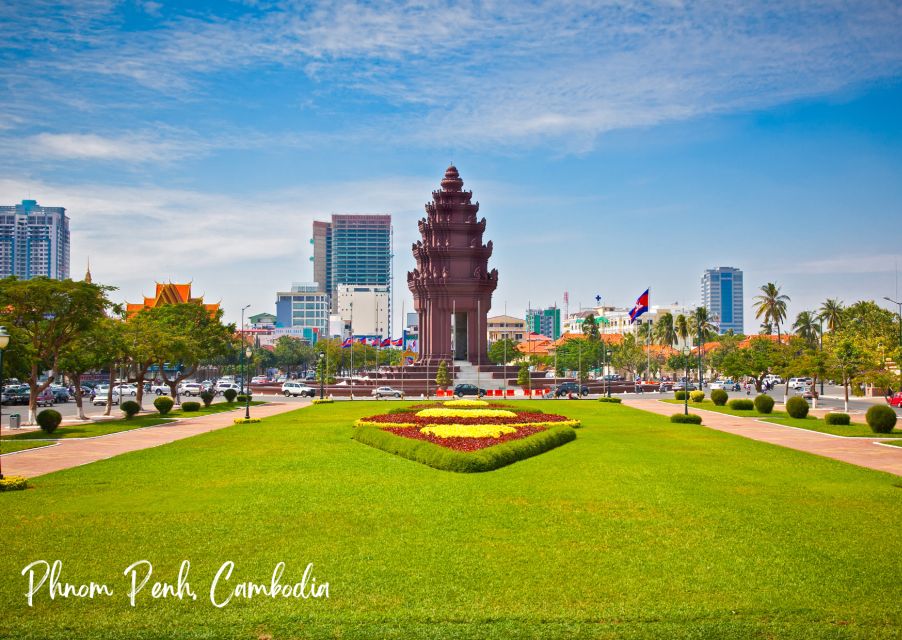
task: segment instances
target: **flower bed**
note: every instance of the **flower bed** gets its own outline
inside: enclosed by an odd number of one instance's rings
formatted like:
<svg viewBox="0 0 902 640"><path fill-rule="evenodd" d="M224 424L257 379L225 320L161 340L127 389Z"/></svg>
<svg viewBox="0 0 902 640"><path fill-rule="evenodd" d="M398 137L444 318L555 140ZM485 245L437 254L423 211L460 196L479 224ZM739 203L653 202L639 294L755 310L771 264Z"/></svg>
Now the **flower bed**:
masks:
<svg viewBox="0 0 902 640"><path fill-rule="evenodd" d="M483 400L461 399L455 399L457 400L446 401L444 404L445 407L468 408L473 408L488 407L489 403Z"/></svg>
<svg viewBox="0 0 902 640"><path fill-rule="evenodd" d="M481 408L467 409L463 408L459 409L453 408L428 408L417 412L415 416L426 418L495 418L502 417L511 418L516 417L516 412L505 409L489 409Z"/></svg>

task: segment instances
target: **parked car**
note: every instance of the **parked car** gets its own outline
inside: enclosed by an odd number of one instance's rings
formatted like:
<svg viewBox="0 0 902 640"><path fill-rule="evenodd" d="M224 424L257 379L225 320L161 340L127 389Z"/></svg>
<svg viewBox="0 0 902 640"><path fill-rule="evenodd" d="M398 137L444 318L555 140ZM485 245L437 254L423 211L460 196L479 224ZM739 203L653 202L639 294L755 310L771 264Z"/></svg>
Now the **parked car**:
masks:
<svg viewBox="0 0 902 640"><path fill-rule="evenodd" d="M251 384L258 385L268 384L271 382L267 376L254 376L251 380Z"/></svg>
<svg viewBox="0 0 902 640"><path fill-rule="evenodd" d="M457 397L472 396L482 397L486 394L486 390L471 384L458 384L454 389L454 393Z"/></svg>
<svg viewBox="0 0 902 640"><path fill-rule="evenodd" d="M233 389L237 392L241 392L241 386L237 383L233 381L221 380L215 385L215 392L220 394L229 389Z"/></svg>
<svg viewBox="0 0 902 640"><path fill-rule="evenodd" d="M54 393L49 386L38 393L36 402L36 406L52 407L54 404Z"/></svg>
<svg viewBox="0 0 902 640"><path fill-rule="evenodd" d="M203 387L200 383L192 382L183 382L178 388L178 394L190 397L193 396L198 396L204 391Z"/></svg>
<svg viewBox="0 0 902 640"><path fill-rule="evenodd" d="M299 382L284 382L281 388L283 394L287 397L293 396L296 397L300 396L315 397L316 393L315 389Z"/></svg>
<svg viewBox="0 0 902 640"><path fill-rule="evenodd" d="M53 394L54 398L54 402L59 403L65 403L69 401L71 397L68 389L62 386L58 385L51 385L49 388Z"/></svg>
<svg viewBox="0 0 902 640"><path fill-rule="evenodd" d="M377 398L388 397L402 398L403 394L400 390L396 390L389 386L382 386L372 390L371 395Z"/></svg>
<svg viewBox="0 0 902 640"><path fill-rule="evenodd" d="M306 381L315 381L316 379L316 372L314 371L309 371L305 374L304 379Z"/></svg>
<svg viewBox="0 0 902 640"><path fill-rule="evenodd" d="M764 377L764 381L775 385L785 383L781 376L774 374L768 374Z"/></svg>
<svg viewBox="0 0 902 640"><path fill-rule="evenodd" d="M130 396L137 397L137 386L132 383L123 383L116 386L122 396Z"/></svg>
<svg viewBox="0 0 902 640"><path fill-rule="evenodd" d="M109 393L109 385L98 385L94 388L91 400L93 405L97 406L101 406L106 404ZM118 404L121 398L118 387L113 387L112 402L114 404Z"/></svg>
<svg viewBox="0 0 902 640"><path fill-rule="evenodd" d="M160 383L155 383L157 382L151 384L149 391L151 393L153 393L158 396L169 395L171 391L168 384Z"/></svg>
<svg viewBox="0 0 902 640"><path fill-rule="evenodd" d="M790 378L788 384L790 389L795 391L804 392L811 384L813 380L809 377L800 377L796 378Z"/></svg>
<svg viewBox="0 0 902 640"><path fill-rule="evenodd" d="M573 395L585 397L588 395L589 391L587 385L580 385L575 382L564 382L553 389L553 393L554 397L563 397Z"/></svg>
<svg viewBox="0 0 902 640"><path fill-rule="evenodd" d="M672 390L675 391L682 391L686 390L690 391L697 390L697 384L690 382L688 383L681 381L674 383Z"/></svg>
<svg viewBox="0 0 902 640"><path fill-rule="evenodd" d="M2 398L2 404L7 405L22 405L27 404L30 396L30 391L28 385L12 385L4 387Z"/></svg>
<svg viewBox="0 0 902 640"><path fill-rule="evenodd" d="M893 407L902 407L902 392L898 392L890 397L886 398L888 404Z"/></svg>
<svg viewBox="0 0 902 640"><path fill-rule="evenodd" d="M731 379L727 379L725 380L716 380L710 383L709 387L711 391L712 390L720 389L728 391L741 391L741 385L737 382L735 382Z"/></svg>

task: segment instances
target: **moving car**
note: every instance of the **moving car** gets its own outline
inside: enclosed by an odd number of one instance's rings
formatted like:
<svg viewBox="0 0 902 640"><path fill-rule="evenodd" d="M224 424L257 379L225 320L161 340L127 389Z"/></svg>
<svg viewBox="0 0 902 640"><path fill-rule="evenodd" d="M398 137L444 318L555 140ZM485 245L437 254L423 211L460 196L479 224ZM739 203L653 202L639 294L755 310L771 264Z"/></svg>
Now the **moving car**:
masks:
<svg viewBox="0 0 902 640"><path fill-rule="evenodd" d="M69 401L71 397L68 389L60 385L52 385L49 387L54 397L54 402L59 403L65 403Z"/></svg>
<svg viewBox="0 0 902 640"><path fill-rule="evenodd" d="M720 389L730 391L741 391L741 385L737 382L735 382L731 379L727 379L725 380L716 380L710 383L709 387L711 391L712 390Z"/></svg>
<svg viewBox="0 0 902 640"><path fill-rule="evenodd" d="M458 384L454 389L454 393L457 397L472 396L482 397L486 394L486 390L471 384Z"/></svg>
<svg viewBox="0 0 902 640"><path fill-rule="evenodd" d="M800 377L798 378L790 378L788 385L791 390L803 392L812 384L812 379L808 377Z"/></svg>
<svg viewBox="0 0 902 640"><path fill-rule="evenodd" d="M888 404L893 407L902 407L902 392L898 392L889 397L886 398Z"/></svg>
<svg viewBox="0 0 902 640"><path fill-rule="evenodd" d="M281 388L282 392L286 397L295 396L295 397L302 396L315 397L316 393L316 389L298 382L284 382Z"/></svg>
<svg viewBox="0 0 902 640"><path fill-rule="evenodd" d="M233 381L225 380L220 380L216 385L214 389L216 393L222 393L228 389L233 389L237 392L241 393L241 388L239 384ZM202 390L202 385L198 385Z"/></svg>
<svg viewBox="0 0 902 640"><path fill-rule="evenodd" d="M179 394L190 397L193 396L199 396L204 390L203 386L199 383L193 382L183 382L178 389Z"/></svg>
<svg viewBox="0 0 902 640"><path fill-rule="evenodd" d="M169 395L170 389L167 384L159 383L153 383L150 387L149 392L153 393L158 396Z"/></svg>
<svg viewBox="0 0 902 640"><path fill-rule="evenodd" d="M377 398L388 397L394 397L399 399L403 396L402 392L393 388L389 386L383 386L372 390L371 395Z"/></svg>
<svg viewBox="0 0 902 640"><path fill-rule="evenodd" d="M688 383L681 381L674 383L672 390L675 391L682 391L686 390L691 391L697 390L696 384L691 382Z"/></svg>
<svg viewBox="0 0 902 640"><path fill-rule="evenodd" d="M268 384L271 382L267 376L256 376L251 379L251 384L259 385Z"/></svg>
<svg viewBox="0 0 902 640"><path fill-rule="evenodd" d="M106 404L109 391L109 385L99 385L94 388L94 394L92 397L92 404L96 406L101 406ZM121 398L118 387L114 387L112 395L112 404L118 404Z"/></svg>
<svg viewBox="0 0 902 640"><path fill-rule="evenodd" d="M37 397L36 406L52 407L54 404L54 393L49 386L38 393Z"/></svg>
<svg viewBox="0 0 902 640"><path fill-rule="evenodd" d="M553 389L553 395L558 398L573 395L585 397L588 395L589 391L587 385L580 385L575 382L564 382Z"/></svg>

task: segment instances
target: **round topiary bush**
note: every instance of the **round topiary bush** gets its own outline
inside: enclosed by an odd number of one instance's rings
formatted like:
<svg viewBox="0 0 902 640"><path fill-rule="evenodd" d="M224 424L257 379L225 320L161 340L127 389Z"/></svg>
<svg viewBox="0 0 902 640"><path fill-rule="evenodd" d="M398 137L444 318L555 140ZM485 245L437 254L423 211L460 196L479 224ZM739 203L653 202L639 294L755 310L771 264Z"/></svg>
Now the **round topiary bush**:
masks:
<svg viewBox="0 0 902 640"><path fill-rule="evenodd" d="M237 395L236 399L238 403L246 403L248 400L248 396L244 394L241 394Z"/></svg>
<svg viewBox="0 0 902 640"><path fill-rule="evenodd" d="M759 413L766 414L771 414L775 403L773 398L765 394L760 394L754 398L754 407Z"/></svg>
<svg viewBox="0 0 902 640"><path fill-rule="evenodd" d="M692 402L699 403L703 402L705 397L705 392L700 390L690 392L690 399Z"/></svg>
<svg viewBox="0 0 902 640"><path fill-rule="evenodd" d="M614 403L622 403L622 399L618 397L609 397L603 396L599 398L599 402Z"/></svg>
<svg viewBox="0 0 902 640"><path fill-rule="evenodd" d="M675 391L674 394L675 399L680 400L685 400L688 392L684 391Z"/></svg>
<svg viewBox="0 0 902 640"><path fill-rule="evenodd" d="M728 394L725 390L721 389L716 389L711 391L711 400L715 406L724 406L727 402L729 398Z"/></svg>
<svg viewBox="0 0 902 640"><path fill-rule="evenodd" d="M189 401L181 403L181 407L182 411L187 412L196 412L200 410L201 406L200 402L193 401Z"/></svg>
<svg viewBox="0 0 902 640"><path fill-rule="evenodd" d="M215 398L215 393L210 390L206 390L201 393L200 397L204 404L204 406L209 407L212 403Z"/></svg>
<svg viewBox="0 0 902 640"><path fill-rule="evenodd" d="M174 401L171 397L167 396L159 396L153 401L154 406L158 411L160 415L167 415L174 405Z"/></svg>
<svg viewBox="0 0 902 640"><path fill-rule="evenodd" d="M37 414L36 419L37 422L40 427L45 433L50 434L54 432L61 422L62 418L61 414L57 411L52 409L46 409Z"/></svg>
<svg viewBox="0 0 902 640"><path fill-rule="evenodd" d="M237 394L236 390L229 388L224 391L223 394L227 402L231 403L235 401Z"/></svg>
<svg viewBox="0 0 902 640"><path fill-rule="evenodd" d="M670 423L690 424L694 424L698 425L702 424L702 417L696 414L673 414L670 418Z"/></svg>
<svg viewBox="0 0 902 640"><path fill-rule="evenodd" d="M121 403L120 407L122 411L126 414L126 419L130 419L140 411L140 406L137 402L129 400Z"/></svg>
<svg viewBox="0 0 902 640"><path fill-rule="evenodd" d="M849 414L845 413L838 412L836 413L830 413L826 414L825 419L825 423L829 425L834 425L845 426L850 425L850 418Z"/></svg>
<svg viewBox="0 0 902 640"><path fill-rule="evenodd" d="M803 397L795 396L786 401L786 411L791 417L799 419L804 418L808 415L809 410L809 406L807 402Z"/></svg>
<svg viewBox="0 0 902 640"><path fill-rule="evenodd" d="M729 400L728 407L735 410L749 411L754 409L754 404L751 399L739 398Z"/></svg>
<svg viewBox="0 0 902 640"><path fill-rule="evenodd" d="M891 433L897 421L897 416L894 410L887 405L874 405L868 409L866 416L866 420L872 431L876 433Z"/></svg>

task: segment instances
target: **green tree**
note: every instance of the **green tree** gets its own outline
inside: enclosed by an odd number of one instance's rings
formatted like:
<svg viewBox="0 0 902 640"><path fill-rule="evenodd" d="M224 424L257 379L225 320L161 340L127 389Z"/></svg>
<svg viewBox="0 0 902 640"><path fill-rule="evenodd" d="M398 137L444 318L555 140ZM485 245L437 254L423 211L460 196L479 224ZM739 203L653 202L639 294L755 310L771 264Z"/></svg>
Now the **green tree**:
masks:
<svg viewBox="0 0 902 640"><path fill-rule="evenodd" d="M777 345L773 340L763 337L752 337L749 346L745 348L739 348L729 351L722 359L720 365L724 373L735 380L747 377L754 379L756 391L761 391L763 379L778 362L780 357Z"/></svg>
<svg viewBox="0 0 902 640"><path fill-rule="evenodd" d="M820 327L817 316L813 313L809 311L803 311L798 314L793 326L795 332L808 346L813 348L817 346L820 332Z"/></svg>
<svg viewBox="0 0 902 640"><path fill-rule="evenodd" d="M491 362L498 365L507 364L517 357L521 355L517 348L517 342L506 337L496 341L489 346L488 353L488 357Z"/></svg>
<svg viewBox="0 0 902 640"><path fill-rule="evenodd" d="M517 384L522 388L527 389L531 388L531 380L528 362L524 361L520 363L517 378Z"/></svg>
<svg viewBox="0 0 902 640"><path fill-rule="evenodd" d="M447 362L442 359L437 369L435 380L437 387L444 389L450 384L450 380Z"/></svg>
<svg viewBox="0 0 902 640"><path fill-rule="evenodd" d="M595 342L599 340L600 334L598 324L593 313L589 313L584 320L582 327L583 334L585 334L587 339L591 342Z"/></svg>
<svg viewBox="0 0 902 640"><path fill-rule="evenodd" d="M628 371L630 378L635 378L636 374L644 370L647 358L635 335L631 334L627 334L619 345L614 350L612 357L612 364L617 369Z"/></svg>
<svg viewBox="0 0 902 640"><path fill-rule="evenodd" d="M717 336L718 332L717 326L713 323L707 308L702 306L696 308L689 320L689 331L699 344L703 344L713 339Z"/></svg>
<svg viewBox="0 0 902 640"><path fill-rule="evenodd" d="M786 319L787 309L787 303L791 300L788 296L781 293L781 288L774 283L768 283L760 287L761 294L755 297L753 307L756 312L756 317L766 322L772 322L777 328L778 341L781 337L781 323Z"/></svg>
<svg viewBox="0 0 902 640"><path fill-rule="evenodd" d="M678 314L674 320L674 332L677 337L683 344L687 344L690 333L690 327L688 318L682 314Z"/></svg>
<svg viewBox="0 0 902 640"><path fill-rule="evenodd" d="M835 376L840 379L844 390L844 411L848 412L849 388L853 381L867 369L866 357L860 348L856 345L854 340L848 337L842 337L834 342L831 346L828 366Z"/></svg>
<svg viewBox="0 0 902 640"><path fill-rule="evenodd" d="M659 316L654 326L654 341L658 344L669 346L673 346L677 341L677 336L675 328L673 315L669 312L665 312Z"/></svg>
<svg viewBox="0 0 902 640"><path fill-rule="evenodd" d="M74 399L80 420L88 420L84 412L81 378L85 373L113 366L120 356L122 349L120 337L121 321L102 315L95 323L77 335L76 339L66 345L60 353L59 362L60 371L68 376L74 386Z"/></svg>
<svg viewBox="0 0 902 640"><path fill-rule="evenodd" d="M835 299L827 299L820 307L818 315L819 319L826 323L827 330L831 332L840 328L842 324L842 318L844 309L842 301Z"/></svg>
<svg viewBox="0 0 902 640"><path fill-rule="evenodd" d="M25 280L10 277L0 280L0 321L13 329L15 339L22 342L16 346L16 355L27 362L27 378L31 394L29 403L28 424L34 424L38 394L54 382L59 374L59 360L62 353L82 332L87 330L113 306L107 296L113 287L69 280L59 281L41 277ZM39 382L39 376L44 369L50 369L50 374L43 382Z"/></svg>
<svg viewBox="0 0 902 640"><path fill-rule="evenodd" d="M284 371L290 379L292 370L296 371L301 368L306 369L312 359L312 350L301 340L292 336L281 336L275 343L273 347L273 353L277 366Z"/></svg>

